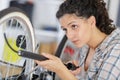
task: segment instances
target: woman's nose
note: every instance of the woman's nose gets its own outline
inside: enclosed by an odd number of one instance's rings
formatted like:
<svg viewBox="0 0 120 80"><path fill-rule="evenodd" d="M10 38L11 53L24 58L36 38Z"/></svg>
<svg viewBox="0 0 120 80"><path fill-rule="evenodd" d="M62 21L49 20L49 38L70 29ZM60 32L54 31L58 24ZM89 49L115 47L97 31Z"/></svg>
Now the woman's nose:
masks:
<svg viewBox="0 0 120 80"><path fill-rule="evenodd" d="M66 35L69 40L72 40L74 36L72 33L68 32L67 31Z"/></svg>

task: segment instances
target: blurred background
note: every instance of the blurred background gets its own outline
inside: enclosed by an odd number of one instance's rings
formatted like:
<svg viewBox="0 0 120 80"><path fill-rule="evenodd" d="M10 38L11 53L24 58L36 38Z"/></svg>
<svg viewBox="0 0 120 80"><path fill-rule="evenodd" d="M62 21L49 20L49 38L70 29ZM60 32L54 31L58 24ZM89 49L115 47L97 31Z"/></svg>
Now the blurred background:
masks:
<svg viewBox="0 0 120 80"><path fill-rule="evenodd" d="M63 32L61 31L59 26L60 26L58 21L57 20L55 16L56 12L57 11L59 6L64 0L0 0L1 1L0 4L0 10L2 10L9 7L18 7L22 9L26 12L30 19L32 23L35 30L35 33L37 44L39 44L39 48L38 50L41 54L41 52L45 52L49 53L54 54L55 51L58 44L61 40L63 36ZM120 25L120 0L105 0L106 4L107 4L106 6L107 8L111 19L114 20L114 24L119 27Z"/></svg>

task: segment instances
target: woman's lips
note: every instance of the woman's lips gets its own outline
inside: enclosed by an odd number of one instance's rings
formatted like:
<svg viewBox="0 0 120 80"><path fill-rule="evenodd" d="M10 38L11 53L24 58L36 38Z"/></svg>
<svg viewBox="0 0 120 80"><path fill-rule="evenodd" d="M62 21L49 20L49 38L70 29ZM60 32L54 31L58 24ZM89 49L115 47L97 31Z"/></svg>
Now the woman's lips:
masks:
<svg viewBox="0 0 120 80"><path fill-rule="evenodd" d="M79 40L76 40L72 41L74 44L76 44L80 41Z"/></svg>

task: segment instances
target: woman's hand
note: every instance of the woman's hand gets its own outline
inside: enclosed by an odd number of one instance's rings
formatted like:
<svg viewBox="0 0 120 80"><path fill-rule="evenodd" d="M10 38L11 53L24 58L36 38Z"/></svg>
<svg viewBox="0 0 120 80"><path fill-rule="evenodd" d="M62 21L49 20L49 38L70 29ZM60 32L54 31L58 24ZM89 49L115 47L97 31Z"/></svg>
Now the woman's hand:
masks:
<svg viewBox="0 0 120 80"><path fill-rule="evenodd" d="M70 70L73 75L75 76L79 74L81 70L81 67L80 67L75 70Z"/></svg>
<svg viewBox="0 0 120 80"><path fill-rule="evenodd" d="M81 71L81 67L79 67L75 70L70 70L70 71L74 76L78 75ZM78 63L79 62L74 60L70 62L76 66L79 66Z"/></svg>
<svg viewBox="0 0 120 80"><path fill-rule="evenodd" d="M60 58L57 57L53 55L49 54L41 54L44 56L48 58L48 60L43 61L39 61L35 60L36 63L41 66L49 70L54 72L63 80L77 80L75 76L70 72L70 69L69 71L65 65L64 65L60 59Z"/></svg>
<svg viewBox="0 0 120 80"><path fill-rule="evenodd" d="M49 59L48 60L40 61L35 60L36 63L41 66L51 71L56 72L57 72L64 67L64 65L61 60L57 57L53 55L46 53L41 54Z"/></svg>

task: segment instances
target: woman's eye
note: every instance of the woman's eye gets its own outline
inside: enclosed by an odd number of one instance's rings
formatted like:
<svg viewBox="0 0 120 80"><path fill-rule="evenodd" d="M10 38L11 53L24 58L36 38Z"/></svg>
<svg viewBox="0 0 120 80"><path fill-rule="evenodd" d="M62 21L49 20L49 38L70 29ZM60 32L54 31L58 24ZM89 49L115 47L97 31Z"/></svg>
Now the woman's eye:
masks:
<svg viewBox="0 0 120 80"><path fill-rule="evenodd" d="M67 29L63 29L63 30L66 34L67 30Z"/></svg>
<svg viewBox="0 0 120 80"><path fill-rule="evenodd" d="M79 27L76 25L72 25L72 27L71 25L72 29L77 29Z"/></svg>

